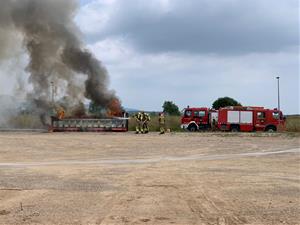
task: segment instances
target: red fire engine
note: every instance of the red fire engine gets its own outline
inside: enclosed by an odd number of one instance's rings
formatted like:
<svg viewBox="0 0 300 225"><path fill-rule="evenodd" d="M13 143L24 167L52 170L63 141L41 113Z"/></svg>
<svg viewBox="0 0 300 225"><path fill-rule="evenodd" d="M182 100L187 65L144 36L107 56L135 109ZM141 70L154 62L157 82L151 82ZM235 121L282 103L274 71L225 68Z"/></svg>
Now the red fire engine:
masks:
<svg viewBox="0 0 300 225"><path fill-rule="evenodd" d="M219 109L218 128L225 131L266 131L270 132L281 131L285 129L285 119L283 116L282 112L276 109L270 110L272 109L266 109L262 107L227 107Z"/></svg>
<svg viewBox="0 0 300 225"><path fill-rule="evenodd" d="M216 110L211 109L207 108L191 108L189 107L185 109L185 110L181 120L181 127L182 129L186 129L190 131L205 130L212 128L217 125L218 117L218 111Z"/></svg>
<svg viewBox="0 0 300 225"><path fill-rule="evenodd" d="M224 131L277 131L281 131L285 129L285 119L283 116L282 112L276 109L266 109L262 107L241 107L230 107L222 108L217 111L212 109L206 108L186 108L182 117L181 122L181 127L190 131L204 130L211 129L213 130L218 129Z"/></svg>

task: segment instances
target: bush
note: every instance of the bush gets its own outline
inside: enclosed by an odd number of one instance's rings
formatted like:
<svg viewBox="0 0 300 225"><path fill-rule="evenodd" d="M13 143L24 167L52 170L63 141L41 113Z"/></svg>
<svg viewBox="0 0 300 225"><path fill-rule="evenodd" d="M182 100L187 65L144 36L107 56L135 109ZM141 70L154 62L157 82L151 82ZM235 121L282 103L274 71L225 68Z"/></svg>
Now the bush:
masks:
<svg viewBox="0 0 300 225"><path fill-rule="evenodd" d="M179 109L177 105L171 101L165 101L162 107L163 107L163 112L169 115L178 116L180 115L180 113Z"/></svg>

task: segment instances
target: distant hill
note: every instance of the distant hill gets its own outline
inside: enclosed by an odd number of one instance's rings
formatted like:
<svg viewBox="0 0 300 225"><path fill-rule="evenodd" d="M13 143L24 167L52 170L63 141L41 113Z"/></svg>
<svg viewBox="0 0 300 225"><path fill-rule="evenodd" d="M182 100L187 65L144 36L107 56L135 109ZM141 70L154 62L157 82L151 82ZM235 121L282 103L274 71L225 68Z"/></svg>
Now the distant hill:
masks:
<svg viewBox="0 0 300 225"><path fill-rule="evenodd" d="M136 109L124 107L125 111L129 113L132 113L140 111L139 109Z"/></svg>

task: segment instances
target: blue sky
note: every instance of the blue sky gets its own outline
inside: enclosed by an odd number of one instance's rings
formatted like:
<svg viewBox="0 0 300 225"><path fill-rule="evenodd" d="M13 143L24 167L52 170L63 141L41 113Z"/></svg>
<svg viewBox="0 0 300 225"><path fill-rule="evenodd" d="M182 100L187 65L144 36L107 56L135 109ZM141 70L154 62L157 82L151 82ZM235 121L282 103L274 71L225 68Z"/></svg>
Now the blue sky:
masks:
<svg viewBox="0 0 300 225"><path fill-rule="evenodd" d="M80 4L82 5L92 2L92 0L80 0Z"/></svg>

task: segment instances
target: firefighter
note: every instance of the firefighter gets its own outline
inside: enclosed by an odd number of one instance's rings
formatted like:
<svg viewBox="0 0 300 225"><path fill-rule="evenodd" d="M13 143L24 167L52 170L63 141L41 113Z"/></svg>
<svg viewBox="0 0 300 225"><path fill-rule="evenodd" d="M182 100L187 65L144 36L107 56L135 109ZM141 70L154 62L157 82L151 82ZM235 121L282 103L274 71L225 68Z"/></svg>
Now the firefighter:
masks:
<svg viewBox="0 0 300 225"><path fill-rule="evenodd" d="M136 120L136 134L143 133L142 118L142 113L138 112L139 113L136 113L134 117Z"/></svg>
<svg viewBox="0 0 300 225"><path fill-rule="evenodd" d="M163 112L159 113L159 120L160 134L164 134L165 132L165 117Z"/></svg>
<svg viewBox="0 0 300 225"><path fill-rule="evenodd" d="M215 118L213 118L212 123L212 131L215 131L217 127L217 122Z"/></svg>
<svg viewBox="0 0 300 225"><path fill-rule="evenodd" d="M144 112L141 113L142 117L142 133L146 134L147 132L148 134L149 130L148 122L151 120L150 115Z"/></svg>

